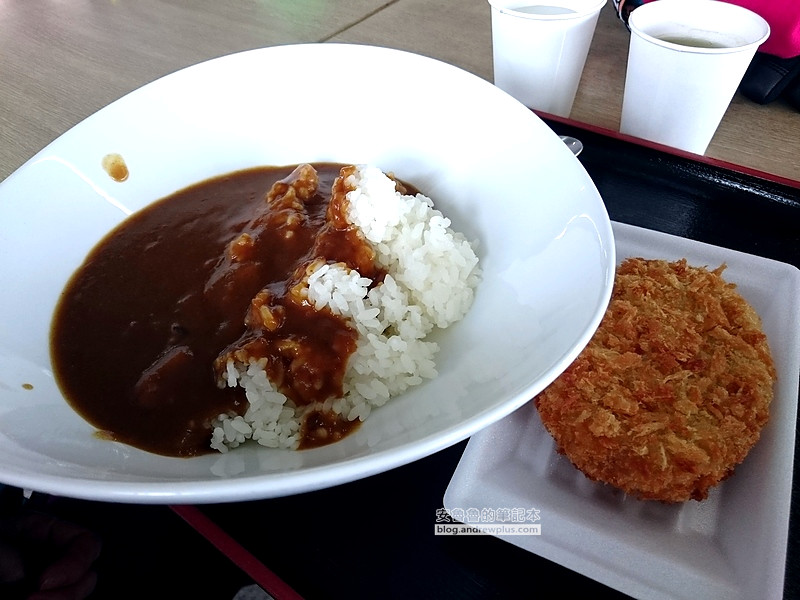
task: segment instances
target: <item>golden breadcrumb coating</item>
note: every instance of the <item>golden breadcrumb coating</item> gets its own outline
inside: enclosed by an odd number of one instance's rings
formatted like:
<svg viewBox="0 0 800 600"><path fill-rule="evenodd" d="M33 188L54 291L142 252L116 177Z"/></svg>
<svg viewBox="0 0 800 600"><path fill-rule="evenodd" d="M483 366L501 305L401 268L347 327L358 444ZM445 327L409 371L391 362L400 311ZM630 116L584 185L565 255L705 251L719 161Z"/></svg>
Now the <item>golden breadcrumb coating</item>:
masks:
<svg viewBox="0 0 800 600"><path fill-rule="evenodd" d="M714 270L689 266L685 259L673 262L633 258L625 260L617 270L612 297L604 319L589 344L567 370L534 400L543 422L556 441L559 450L590 479L606 482L638 498L674 502L706 499L709 489L730 475L757 441L769 415L776 372L758 314L721 276L725 264Z"/></svg>

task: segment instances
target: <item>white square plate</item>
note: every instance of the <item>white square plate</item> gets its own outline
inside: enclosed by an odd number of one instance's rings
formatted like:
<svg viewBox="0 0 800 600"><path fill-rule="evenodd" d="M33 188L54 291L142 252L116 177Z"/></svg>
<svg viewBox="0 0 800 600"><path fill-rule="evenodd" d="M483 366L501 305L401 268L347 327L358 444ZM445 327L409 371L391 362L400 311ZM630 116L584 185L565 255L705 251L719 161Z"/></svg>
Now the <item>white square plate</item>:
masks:
<svg viewBox="0 0 800 600"><path fill-rule="evenodd" d="M693 265L713 268L727 263L723 276L760 312L778 373L770 420L757 444L732 477L713 489L706 501L671 505L636 500L613 488L587 479L557 452L552 438L542 425L532 401L471 438L446 492L443 505L449 510L474 508L481 509L538 509L541 535L502 535L498 537L627 594L646 599L782 599L788 533L800 364L800 271L792 265L614 222L618 262L632 256L673 260L684 257ZM479 522L470 524L488 531L490 527Z"/></svg>

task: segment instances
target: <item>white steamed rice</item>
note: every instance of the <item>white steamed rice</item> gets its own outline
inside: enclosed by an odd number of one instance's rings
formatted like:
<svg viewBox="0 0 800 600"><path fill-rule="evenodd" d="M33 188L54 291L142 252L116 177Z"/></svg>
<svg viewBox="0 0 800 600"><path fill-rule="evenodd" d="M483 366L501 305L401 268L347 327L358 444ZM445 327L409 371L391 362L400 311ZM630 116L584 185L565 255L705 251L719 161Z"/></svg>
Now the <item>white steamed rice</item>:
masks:
<svg viewBox="0 0 800 600"><path fill-rule="evenodd" d="M340 264L323 264L307 276L307 296L319 311L326 308L347 318L360 334L357 349L350 358L345 375L343 397L325 401L322 407L352 420L365 420L373 408L381 406L405 390L437 375L434 359L439 345L425 338L436 328L445 328L461 319L470 308L480 275L477 258L472 246L463 235L451 229L449 220L433 207L433 202L422 194L404 195L396 191L394 181L375 167L359 166L348 180L348 221L359 227L376 252L378 264L388 272L382 284L370 289L371 280ZM296 407L269 382L263 363L237 364L230 360L227 366L227 385L243 387L250 406L242 416L221 415L214 421L211 447L224 453L251 438L264 446L275 448L296 448L300 442L300 430L304 414L317 407Z"/></svg>

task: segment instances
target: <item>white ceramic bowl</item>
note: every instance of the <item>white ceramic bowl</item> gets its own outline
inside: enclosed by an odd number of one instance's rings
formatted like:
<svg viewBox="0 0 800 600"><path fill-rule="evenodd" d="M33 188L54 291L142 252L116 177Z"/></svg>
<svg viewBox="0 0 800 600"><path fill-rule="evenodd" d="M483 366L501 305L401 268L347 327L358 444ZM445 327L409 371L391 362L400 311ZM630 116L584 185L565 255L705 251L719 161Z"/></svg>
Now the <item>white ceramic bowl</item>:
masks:
<svg viewBox="0 0 800 600"><path fill-rule="evenodd" d="M530 110L484 80L449 65L413 54L368 46L317 44L265 48L215 59L166 76L118 100L65 133L0 184L0 416L0 482L71 497L141 503L196 503L247 500L303 492L357 479L416 460L455 443L514 411L551 382L575 357L593 334L607 305L613 283L615 256L612 230L603 202L588 175L560 140ZM93 427L75 413L61 395L52 375L48 348L51 315L65 282L99 239L128 214L184 186L224 172L259 165L281 165L318 161L374 164L421 188L469 239L477 239L484 277L468 317L441 336L438 376L374 412L356 433L334 445L298 452L269 450L254 444L229 453L185 459L163 457L95 437ZM109 152L121 154L131 175L124 183L111 179L100 163Z"/></svg>

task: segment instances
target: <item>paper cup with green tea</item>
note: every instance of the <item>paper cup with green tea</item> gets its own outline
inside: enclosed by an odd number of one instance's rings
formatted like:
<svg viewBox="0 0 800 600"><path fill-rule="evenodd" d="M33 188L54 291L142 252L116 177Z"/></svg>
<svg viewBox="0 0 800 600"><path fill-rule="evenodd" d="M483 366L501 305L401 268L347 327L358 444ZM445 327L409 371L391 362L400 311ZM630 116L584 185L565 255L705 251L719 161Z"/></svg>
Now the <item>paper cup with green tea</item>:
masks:
<svg viewBox="0 0 800 600"><path fill-rule="evenodd" d="M667 145L701 155L705 153L757 49L769 36L769 24L757 14L739 6L716 0L659 0L636 8L631 14L628 22L631 33L620 128L622 133Z"/></svg>

